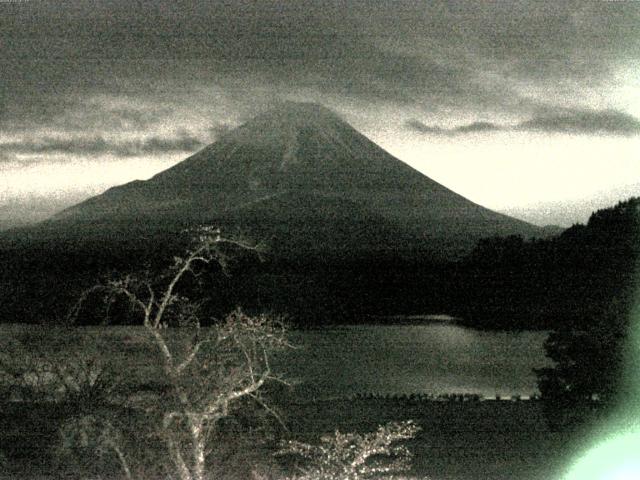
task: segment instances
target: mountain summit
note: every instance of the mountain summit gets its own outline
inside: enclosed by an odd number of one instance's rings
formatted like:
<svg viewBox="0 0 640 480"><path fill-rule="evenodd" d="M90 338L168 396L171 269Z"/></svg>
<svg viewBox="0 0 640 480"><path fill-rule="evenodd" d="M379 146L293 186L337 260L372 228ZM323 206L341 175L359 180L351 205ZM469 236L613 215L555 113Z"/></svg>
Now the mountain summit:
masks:
<svg viewBox="0 0 640 480"><path fill-rule="evenodd" d="M317 104L287 102L250 120L192 156L146 181L135 181L109 190L58 214L47 222L48 227L72 227L74 231L105 230L116 224L122 233L128 226L169 229L204 223L240 228L252 235L268 239L278 250L323 253L329 251L347 253L367 251L436 251L447 256L466 251L481 237L516 234L531 236L539 233L537 227L484 208L455 193L400 161L359 133L332 111Z"/></svg>

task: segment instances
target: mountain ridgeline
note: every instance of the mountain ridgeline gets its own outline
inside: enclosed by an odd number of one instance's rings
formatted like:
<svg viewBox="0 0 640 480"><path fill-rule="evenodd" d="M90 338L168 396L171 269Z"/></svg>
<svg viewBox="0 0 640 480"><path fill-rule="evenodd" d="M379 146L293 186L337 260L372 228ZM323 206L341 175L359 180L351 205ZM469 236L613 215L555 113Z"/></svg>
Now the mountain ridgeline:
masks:
<svg viewBox="0 0 640 480"><path fill-rule="evenodd" d="M192 156L146 181L136 181L117 187L62 212L39 227L66 235L99 236L114 231L127 236L177 230L199 224L215 225L242 231L249 236L268 242L274 253L285 256L366 256L373 252L414 255L417 251L442 259L461 255L470 250L481 237L506 235L541 236L544 231L534 226L479 206L430 179L389 154L354 129L333 112L317 104L286 103L254 118Z"/></svg>

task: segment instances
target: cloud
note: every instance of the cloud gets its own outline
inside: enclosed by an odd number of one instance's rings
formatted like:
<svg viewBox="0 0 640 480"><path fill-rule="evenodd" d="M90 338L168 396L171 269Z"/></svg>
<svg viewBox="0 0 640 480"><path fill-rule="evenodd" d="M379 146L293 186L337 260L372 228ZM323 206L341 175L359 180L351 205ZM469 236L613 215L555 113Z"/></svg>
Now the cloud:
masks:
<svg viewBox="0 0 640 480"><path fill-rule="evenodd" d="M576 111L538 116L519 124L517 128L523 130L536 130L548 132L562 132L580 134L630 135L640 134L640 120L623 112L612 110L593 111L587 110L578 110Z"/></svg>
<svg viewBox="0 0 640 480"><path fill-rule="evenodd" d="M478 121L467 125L463 125L455 128L454 132L459 133L463 133L486 132L491 131L502 130L503 128L493 123L484 121Z"/></svg>
<svg viewBox="0 0 640 480"><path fill-rule="evenodd" d="M186 133L173 137L151 137L125 141L106 139L101 136L93 136L61 138L51 137L14 142L0 143L0 151L21 154L34 155L45 154L90 155L106 154L121 157L179 152L192 152L204 146L204 142L197 138Z"/></svg>
<svg viewBox="0 0 640 480"><path fill-rule="evenodd" d="M377 111L397 109L403 116L427 114L441 122L459 122L459 118L530 118L541 110L574 107L621 108L607 98L614 74L640 62L640 10L629 2L479 2L398 0L391 2L298 1L294 2L205 2L185 1L130 2L115 0L103 4L81 1L64 10L54 2L34 2L7 15L0 36L5 75L0 83L0 129L22 132L48 127L48 136L77 133L110 138L110 134L135 130L147 137L157 135L159 124L188 124L194 116L203 124L198 137L213 123L227 124L248 112L250 116L270 99L287 98L309 99L338 107L343 112L362 112L363 118ZM408 122L404 127L428 134L460 134L492 131L510 127L480 122L450 129ZM534 122L520 128L550 131L560 127L546 118L546 126ZM96 139L84 149L101 151L107 148ZM101 98L101 104L83 104L86 98ZM602 105L589 105L589 98L603 98ZM216 90L216 95L201 96L204 89ZM108 104L116 96L129 102ZM229 104L219 108L221 96ZM588 131L574 125L571 131ZM596 95L584 95L587 88Z"/></svg>
<svg viewBox="0 0 640 480"><path fill-rule="evenodd" d="M233 130L234 126L232 124L224 122L219 122L209 128L208 131L213 139L217 139L232 130Z"/></svg>
<svg viewBox="0 0 640 480"><path fill-rule="evenodd" d="M428 125L416 119L411 119L405 122L405 127L409 129L420 133L438 135L449 135L464 134L488 132L502 130L505 128L490 122L480 121L452 128L445 128L440 126Z"/></svg>
<svg viewBox="0 0 640 480"><path fill-rule="evenodd" d="M563 133L592 135L596 134L603 135L617 135L630 136L640 134L640 120L626 113L613 110L575 110L569 111L563 110L562 112L539 115L525 121L520 122L515 125L501 125L484 121L479 121L453 128L446 128L436 125L427 125L416 119L411 119L405 122L405 128L420 133L436 135L449 135L501 131L542 131L550 133Z"/></svg>
<svg viewBox="0 0 640 480"><path fill-rule="evenodd" d="M405 127L409 129L420 133L431 134L446 134L449 130L436 126L430 126L416 119L410 119L405 122Z"/></svg>
<svg viewBox="0 0 640 480"><path fill-rule="evenodd" d="M173 111L168 105L158 104L157 100L152 102L146 102L123 95L85 94L78 92L74 94L52 98L43 96L12 105L0 119L0 130L8 132L19 132L32 131L37 128L45 128L51 131L68 133L94 131L106 132L150 130L159 121L172 115Z"/></svg>
<svg viewBox="0 0 640 480"><path fill-rule="evenodd" d="M81 1L72 9L63 9L52 15L53 4L37 2L7 19L2 53L7 66L0 97L23 106L23 116L36 115L40 108L31 109L26 106L77 93L124 93L167 99L170 94L216 83L246 95L253 87L282 92L303 91L361 101L424 105L427 109L531 108L517 83L545 87L561 78L578 93L580 86L611 72L621 62L638 57L640 32L637 9L619 2L508 2L420 2L408 0L385 2L256 2L129 2L115 0L102 7Z"/></svg>
<svg viewBox="0 0 640 480"><path fill-rule="evenodd" d="M197 138L187 134L183 136L175 138L152 137L132 144L125 145L125 152L131 152L135 155L141 153L154 153L177 152L192 152L204 146L204 142Z"/></svg>
<svg viewBox="0 0 640 480"><path fill-rule="evenodd" d="M60 112L52 120L57 128L69 130L80 130L85 131L89 128L104 131L116 131L147 130L153 128L158 121L169 116L173 113L171 107L145 104L135 105L141 103L122 95L120 98L90 98L89 104L77 104L67 110ZM125 106L121 103L131 104Z"/></svg>

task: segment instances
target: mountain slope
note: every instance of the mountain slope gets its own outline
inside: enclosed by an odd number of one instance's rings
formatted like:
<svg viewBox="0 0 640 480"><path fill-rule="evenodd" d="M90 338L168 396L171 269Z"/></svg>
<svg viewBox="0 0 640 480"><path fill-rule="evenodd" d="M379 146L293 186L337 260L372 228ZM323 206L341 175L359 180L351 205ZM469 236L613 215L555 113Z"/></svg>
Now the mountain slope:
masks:
<svg viewBox="0 0 640 480"><path fill-rule="evenodd" d="M286 103L277 108L256 117L182 162L146 181L136 181L110 190L64 211L45 223L43 227L77 232L104 231L114 225L138 227L171 229L204 222L235 226L268 237L285 249L323 251L386 250L393 251L438 250L447 255L469 250L477 239L488 236L519 234L527 237L541 233L537 227L481 207L418 172L374 144L328 109L315 104Z"/></svg>

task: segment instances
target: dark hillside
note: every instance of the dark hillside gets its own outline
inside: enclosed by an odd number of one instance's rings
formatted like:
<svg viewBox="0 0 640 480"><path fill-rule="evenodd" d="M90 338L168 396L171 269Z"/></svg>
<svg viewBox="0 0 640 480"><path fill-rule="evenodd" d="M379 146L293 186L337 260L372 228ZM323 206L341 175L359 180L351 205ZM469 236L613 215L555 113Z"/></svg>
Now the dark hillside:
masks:
<svg viewBox="0 0 640 480"><path fill-rule="evenodd" d="M575 225L554 238L543 240L525 240L519 237L484 239L459 266L457 282L460 286L458 301L452 302L459 307L457 313L464 317L471 325L489 328L548 328L564 323L580 324L606 311L614 304L623 309L630 309L638 279L640 255L640 198L632 198L613 207L594 212L586 225Z"/></svg>

